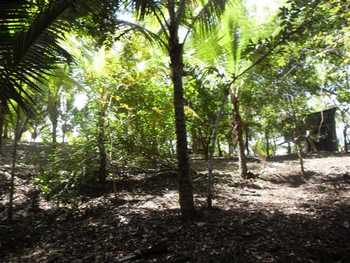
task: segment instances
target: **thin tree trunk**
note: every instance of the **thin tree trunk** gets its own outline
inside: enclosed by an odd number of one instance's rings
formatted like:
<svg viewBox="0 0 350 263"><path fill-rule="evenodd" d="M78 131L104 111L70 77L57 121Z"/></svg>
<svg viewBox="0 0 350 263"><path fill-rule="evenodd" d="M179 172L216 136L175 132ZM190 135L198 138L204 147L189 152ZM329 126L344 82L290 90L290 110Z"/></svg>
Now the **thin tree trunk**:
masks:
<svg viewBox="0 0 350 263"><path fill-rule="evenodd" d="M39 133L38 129L40 129L35 125L33 125L33 132L31 132L31 135L32 143L35 143Z"/></svg>
<svg viewBox="0 0 350 263"><path fill-rule="evenodd" d="M234 152L234 145L232 139L228 138L227 142L228 144L229 156L232 157Z"/></svg>
<svg viewBox="0 0 350 263"><path fill-rule="evenodd" d="M303 176L305 175L304 162L302 154L301 146L300 146L299 142L295 142L297 151L297 153L299 160L300 164L301 172Z"/></svg>
<svg viewBox="0 0 350 263"><path fill-rule="evenodd" d="M56 117L53 121L52 119L52 144L55 146L57 143L57 133L58 121Z"/></svg>
<svg viewBox="0 0 350 263"><path fill-rule="evenodd" d="M99 172L98 176L100 184L105 184L107 175L107 155L105 145L105 122L107 106L107 99L106 94L102 94L101 99L101 101L102 105L100 105L100 109L98 115L98 134L97 141L99 152Z"/></svg>
<svg viewBox="0 0 350 263"><path fill-rule="evenodd" d="M223 152L221 148L221 145L220 140L221 139L217 138L217 146L219 157L223 157Z"/></svg>
<svg viewBox="0 0 350 263"><path fill-rule="evenodd" d="M198 146L198 137L197 132L195 128L193 128L191 129L192 145L192 151L194 154L198 154L199 147Z"/></svg>
<svg viewBox="0 0 350 263"><path fill-rule="evenodd" d="M347 135L348 125L345 125L344 129L343 130L344 145L344 149L345 153L348 153L349 149L348 151L348 142Z"/></svg>
<svg viewBox="0 0 350 263"><path fill-rule="evenodd" d="M208 156L210 140L210 135L208 139L204 134L203 136L203 132L201 129L198 134L198 139L200 147L200 152L204 155L204 159L207 161L208 160Z"/></svg>
<svg viewBox="0 0 350 263"><path fill-rule="evenodd" d="M293 98L291 95L288 99L291 111L292 111L292 116L293 120L295 127L294 125L293 138L294 136L293 142L295 143L296 147L297 155L299 159L300 164L301 172L303 176L305 175L304 162L302 152L302 148L300 142L301 137L299 133L300 133L297 123L298 120L296 114L295 109L293 106Z"/></svg>
<svg viewBox="0 0 350 263"><path fill-rule="evenodd" d="M291 146L291 144L289 140L287 143L287 154L290 155L291 155L292 151Z"/></svg>
<svg viewBox="0 0 350 263"><path fill-rule="evenodd" d="M182 216L186 219L192 218L195 214L193 195L192 178L190 172L190 167L187 142L187 136L185 119L184 108L184 103L183 84L182 80L183 74L183 45L179 43L178 32L179 27L177 15L175 11L175 5L174 1L168 1L168 7L170 16L169 37L169 54L171 62L171 72L174 91L174 101L176 134L177 150L178 172L179 194L179 200Z"/></svg>
<svg viewBox="0 0 350 263"><path fill-rule="evenodd" d="M266 151L266 155L268 159L270 156L270 146L269 137L269 133L267 129L265 131L265 135Z"/></svg>
<svg viewBox="0 0 350 263"><path fill-rule="evenodd" d="M5 120L5 112L4 107L5 106L1 105L0 112L0 154L2 153L3 139L4 128Z"/></svg>
<svg viewBox="0 0 350 263"><path fill-rule="evenodd" d="M62 125L61 129L62 131L62 142L64 145L65 142L65 138L66 140L65 136L66 138L66 127L67 123L65 121Z"/></svg>
<svg viewBox="0 0 350 263"><path fill-rule="evenodd" d="M239 168L240 176L243 178L247 178L248 169L247 168L247 163L245 153L243 137L242 124L241 116L240 115L239 102L237 96L235 96L231 89L231 100L233 108L232 107L233 115L233 128L238 144L239 156Z"/></svg>
<svg viewBox="0 0 350 263"><path fill-rule="evenodd" d="M202 140L203 149L204 153L204 157L207 162L209 158L210 139L210 137L208 141L204 140Z"/></svg>
<svg viewBox="0 0 350 263"><path fill-rule="evenodd" d="M248 126L246 126L245 131L245 147L247 155L248 156L250 155L249 146L249 130Z"/></svg>
<svg viewBox="0 0 350 263"><path fill-rule="evenodd" d="M214 123L211 135L208 150L208 183L207 188L208 186L207 193L207 204L208 208L212 208L212 200L213 192L212 194L213 184L213 172L212 174L213 166L213 157L215 149L215 144L217 135L217 131L219 126L220 120L224 112L225 106L227 99L228 95L226 90L224 93L224 100L218 112L217 113Z"/></svg>
<svg viewBox="0 0 350 263"><path fill-rule="evenodd" d="M16 169L17 149L18 142L20 135L20 122L19 109L17 109L16 119L16 123L14 133L14 138L12 152L12 161L11 172L10 183L9 200L7 214L7 220L11 223L13 220L13 206L15 187L15 175Z"/></svg>
<svg viewBox="0 0 350 263"><path fill-rule="evenodd" d="M272 156L272 157L276 156L277 149L277 145L276 138L274 138L273 141Z"/></svg>
<svg viewBox="0 0 350 263"><path fill-rule="evenodd" d="M9 134L8 136L9 132L9 128L7 123L5 121L3 131L3 140L5 140L9 138Z"/></svg>

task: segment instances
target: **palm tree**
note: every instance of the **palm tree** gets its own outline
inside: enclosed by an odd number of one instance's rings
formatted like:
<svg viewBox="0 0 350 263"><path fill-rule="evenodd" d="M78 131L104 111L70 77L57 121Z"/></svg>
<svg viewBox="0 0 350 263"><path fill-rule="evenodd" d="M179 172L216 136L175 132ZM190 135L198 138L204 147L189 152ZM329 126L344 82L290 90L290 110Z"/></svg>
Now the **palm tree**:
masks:
<svg viewBox="0 0 350 263"><path fill-rule="evenodd" d="M73 5L70 1L55 1L43 7L42 12L38 13L34 11L35 3L31 1L19 1L5 0L0 3L0 44L0 84L2 91L0 94L0 99L5 108L14 101L27 112L32 112L32 95L41 90L36 83L44 81L53 65L58 62L64 62L71 57L59 46L59 41L62 37L63 30L67 29L67 24L58 18Z"/></svg>
<svg viewBox="0 0 350 263"><path fill-rule="evenodd" d="M236 1L226 11L220 24L213 33L208 37L203 38L202 36L193 39L193 44L197 51L197 55L205 61L218 72L222 72L221 74L223 85L224 100L221 107L218 111L217 117L212 134L209 156L209 181L212 181L210 178L211 172L211 158L215 147L216 135L216 128L229 94L232 106L232 123L234 135L233 137L237 140L238 146L239 168L240 174L244 179L248 173L243 137L243 122L241 116L239 96L241 87L243 82L238 83L237 79L245 65L246 61L242 57L242 52L245 48L251 35L251 30L252 26L251 22L248 18L244 5L240 1ZM211 197L210 190L207 196ZM208 203L210 205L210 197Z"/></svg>
<svg viewBox="0 0 350 263"><path fill-rule="evenodd" d="M0 100L3 107L11 106L13 101L15 102L28 113L33 113L33 96L42 91L38 84L46 81L54 65L58 63L66 63L72 60L71 55L60 46L60 42L64 37L64 33L70 31L75 20L80 16L90 16L94 19L84 19L88 21L92 20L96 23L95 26L102 26L104 20L115 16L115 11L119 6L119 1L113 0L105 0L101 1L93 0L86 1L72 0L62 0L40 1L40 8L37 1L27 0L0 0L0 85L1 87ZM86 28L92 27L86 22L80 20L81 30L90 31Z"/></svg>
<svg viewBox="0 0 350 263"><path fill-rule="evenodd" d="M292 37L302 33L306 25L311 21L300 21L292 27L286 23L281 24L279 33L275 36L270 32L273 28L266 27L267 30L256 28L252 25L252 20L248 15L242 0L236 0L227 11L222 21L212 34L208 37L199 37L193 41L198 55L218 71L223 72L223 82L226 87L224 93L230 96L232 107L232 114L234 137L237 141L238 145L239 168L241 177L247 178L248 174L247 163L245 153L245 147L243 137L244 123L241 116L241 95L244 88L244 77L255 67L263 61L279 47ZM284 22L286 13L293 12L287 9L282 9L279 15ZM215 146L215 133L214 131L210 148L213 150ZM258 39L265 38L264 41L255 41L256 43L250 43L252 39ZM299 11L293 13L293 23L296 18ZM220 116L221 109L218 109L217 118L221 117ZM316 7L318 2L317 1L311 6ZM312 8L307 9L308 13L312 12Z"/></svg>
<svg viewBox="0 0 350 263"><path fill-rule="evenodd" d="M101 1L79 1L79 6L84 8L77 8L78 1L66 0L40 1L41 7L38 6L38 2L30 0L0 0L0 85L1 89L0 96L0 124L1 130L4 121L3 116L11 107L15 109L16 113L20 112L20 107L26 114L33 114L35 106L34 97L38 94L42 93L39 83L45 83L55 64L70 62L71 56L58 44L62 39L65 32L69 31L69 21L79 14L68 13L69 11L76 10L83 12L89 4L93 4L95 8L91 7L90 10L95 9L94 15L98 17L98 14L106 10L105 14L114 15L114 8L110 8L111 3L115 4L116 1L109 0ZM11 177L11 187L8 217L11 222L12 216L12 210L14 187L13 183L14 179L17 143L20 134L17 121L15 131L13 153L13 159ZM16 114L18 120L20 114Z"/></svg>
<svg viewBox="0 0 350 263"><path fill-rule="evenodd" d="M137 11L138 17L142 19L150 15L156 20L160 28L159 32L155 33L139 25L124 21L119 21L120 26L124 25L141 32L149 38L156 38L157 40L166 51L170 59L170 65L171 77L173 85L173 101L175 112L175 122L176 132L178 171L179 193L179 200L182 216L186 219L192 218L195 214L193 195L192 178L190 173L190 169L187 140L187 135L184 108L184 96L183 83L184 67L183 62L184 46L188 37L192 31L196 29L197 25L201 25L202 31L207 31L218 22L218 18L223 12L229 0L209 0L205 1L195 0L191 1L185 0L178 1L174 0L156 1L132 0L127 3Z"/></svg>

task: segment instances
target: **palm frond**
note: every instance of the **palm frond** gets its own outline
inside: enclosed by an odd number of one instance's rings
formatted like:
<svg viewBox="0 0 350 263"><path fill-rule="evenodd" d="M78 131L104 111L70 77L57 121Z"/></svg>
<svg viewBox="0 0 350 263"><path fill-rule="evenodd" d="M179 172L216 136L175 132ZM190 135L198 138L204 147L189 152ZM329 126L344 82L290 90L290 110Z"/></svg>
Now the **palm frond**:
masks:
<svg viewBox="0 0 350 263"><path fill-rule="evenodd" d="M158 10L163 6L165 1L159 0L133 0L129 1L126 1L127 4L126 4L129 9L136 11L138 17L142 20L142 19L149 14L152 14Z"/></svg>
<svg viewBox="0 0 350 263"><path fill-rule="evenodd" d="M228 3L229 5L230 0L208 0L202 7L198 13L193 15L195 16L190 20L192 20L190 28L198 28L204 32L207 32L214 28L219 22L220 21L220 17L224 12L227 5ZM195 27L198 23L199 27ZM197 1L191 1L194 2L199 2Z"/></svg>
<svg viewBox="0 0 350 263"><path fill-rule="evenodd" d="M136 32L140 33L151 43L157 43L161 45L163 47L167 47L167 45L165 41L160 37L160 35L155 33L151 31L139 24L123 20L117 20L117 25L120 29L124 29L127 32Z"/></svg>
<svg viewBox="0 0 350 263"><path fill-rule="evenodd" d="M43 82L55 64L69 61L72 57L60 46L59 41L63 38L63 33L68 27L64 21L58 19L64 12L72 6L72 1L68 0L58 0L50 3L46 6L41 8L41 12L35 13L36 8L32 1L10 0L2 0L0 6L0 42L0 85L2 89L1 96L2 101L8 101L13 100L28 113L32 113L33 104L32 95L41 91L37 84L39 82Z"/></svg>

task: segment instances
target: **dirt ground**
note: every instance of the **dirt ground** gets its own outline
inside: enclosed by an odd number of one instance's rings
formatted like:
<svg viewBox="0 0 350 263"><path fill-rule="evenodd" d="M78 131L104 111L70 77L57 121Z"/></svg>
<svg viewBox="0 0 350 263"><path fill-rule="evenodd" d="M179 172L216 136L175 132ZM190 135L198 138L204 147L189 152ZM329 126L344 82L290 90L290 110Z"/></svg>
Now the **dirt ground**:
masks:
<svg viewBox="0 0 350 263"><path fill-rule="evenodd" d="M290 158L281 158L263 163L251 162L248 168L259 177L249 180L241 180L237 174L237 163L229 160L216 160L214 165L215 181L214 209L205 209L206 165L204 161L194 161L192 166L197 172L193 179L198 217L194 222L182 222L179 213L176 180L175 174L165 174L154 176L139 176L131 180L127 186L123 184L117 185L117 193L106 193L101 196L87 199L74 208L58 207L41 200L40 209L34 213L26 210L26 196L30 191L30 167L20 167L17 181L16 209L17 220L14 226L7 225L4 221L0 221L0 262L179 262L325 262L350 263L350 156L341 155L308 156L305 161L306 175L301 177L298 161ZM7 178L9 165L6 159L1 159L0 174L1 183ZM5 187L0 183L0 219L4 217Z"/></svg>

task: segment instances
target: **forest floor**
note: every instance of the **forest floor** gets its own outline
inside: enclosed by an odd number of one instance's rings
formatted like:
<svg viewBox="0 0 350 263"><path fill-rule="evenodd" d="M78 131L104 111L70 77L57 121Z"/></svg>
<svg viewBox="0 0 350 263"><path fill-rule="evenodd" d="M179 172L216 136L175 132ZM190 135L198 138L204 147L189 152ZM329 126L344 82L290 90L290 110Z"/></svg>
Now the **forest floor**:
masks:
<svg viewBox="0 0 350 263"><path fill-rule="evenodd" d="M20 160L16 182L17 189L15 202L16 208L16 222L11 226L3 221L5 213L5 180L9 175L10 163L7 157L0 158L0 262L68 262L72 263L93 262L173 262L223 263L240 262L299 262L350 263L350 155L313 155L305 159L306 176L300 176L298 160L290 158L280 158L263 163L251 162L248 168L259 177L249 180L241 180L237 174L237 163L231 160L215 160L215 196L213 209L205 209L206 171L206 163L200 160L194 161L192 166L197 172L194 178L195 197L200 216L193 222L182 222L179 213L176 180L174 174L140 176L133 178L125 188L125 183L117 185L117 193L105 193L99 196L86 199L73 208L58 207L43 200L40 201L40 209L34 213L28 210L29 202L27 196L31 190L30 178L33 172L31 166L24 163L26 157Z"/></svg>

